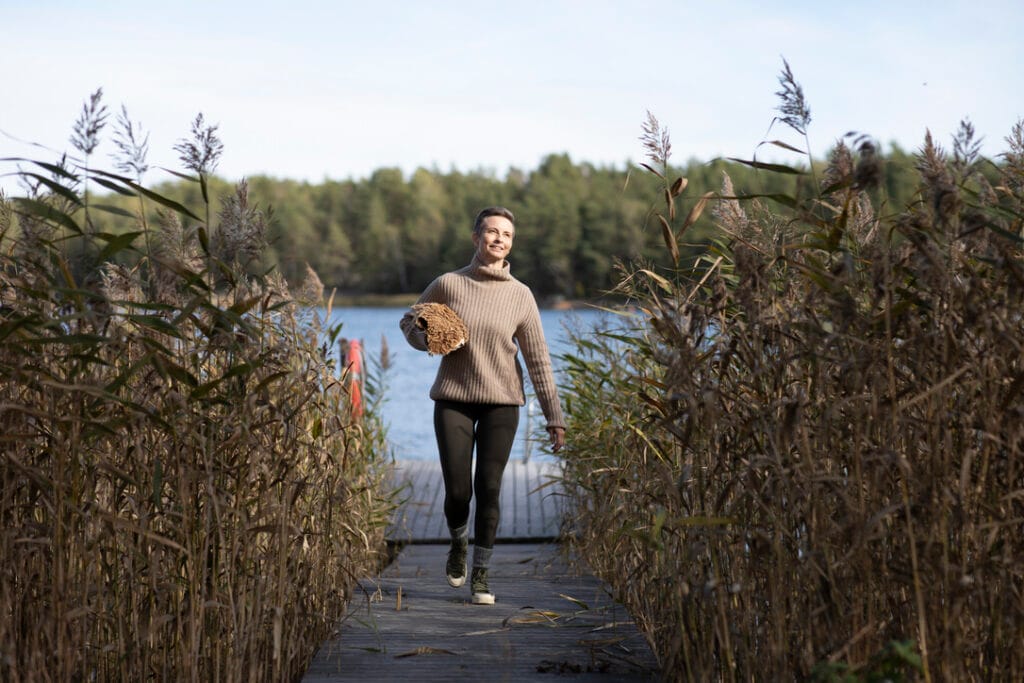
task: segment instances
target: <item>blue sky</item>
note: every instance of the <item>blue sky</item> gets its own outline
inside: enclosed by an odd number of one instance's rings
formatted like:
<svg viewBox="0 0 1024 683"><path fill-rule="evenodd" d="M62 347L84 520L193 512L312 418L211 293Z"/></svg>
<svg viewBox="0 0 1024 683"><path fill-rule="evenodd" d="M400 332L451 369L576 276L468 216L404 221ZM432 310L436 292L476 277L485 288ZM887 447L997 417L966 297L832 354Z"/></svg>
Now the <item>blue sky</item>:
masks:
<svg viewBox="0 0 1024 683"><path fill-rule="evenodd" d="M526 1L513 3L292 1L287 3L178 0L172 3L53 0L0 0L3 87L0 117L0 156L50 154L17 141L38 142L58 152L67 149L71 126L88 94L102 86L111 111L123 104L150 134L151 164L179 168L174 146L198 111L217 124L226 147L219 173L233 179L257 173L312 181L363 177L379 167L506 171L510 167L533 169L546 154L566 151L574 160L621 166L644 156L637 138L648 109L671 131L675 161L753 155L760 141L772 137L803 145L790 130L771 125L784 55L804 89L814 118L808 135L813 152L819 156L847 131L856 130L912 150L921 145L926 127L946 146L961 119L968 116L984 139L987 155L1004 151L1003 139L1024 112L1024 4L1018 1L930 2L601 2ZM110 147L103 147L96 160L105 164Z"/></svg>

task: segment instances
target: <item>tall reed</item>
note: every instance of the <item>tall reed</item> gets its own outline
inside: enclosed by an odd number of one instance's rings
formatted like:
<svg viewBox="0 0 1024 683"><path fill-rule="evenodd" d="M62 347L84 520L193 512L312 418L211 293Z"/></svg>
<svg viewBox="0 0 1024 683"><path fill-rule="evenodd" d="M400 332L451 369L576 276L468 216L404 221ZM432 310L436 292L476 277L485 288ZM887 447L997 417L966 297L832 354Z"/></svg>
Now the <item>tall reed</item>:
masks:
<svg viewBox="0 0 1024 683"><path fill-rule="evenodd" d="M921 678L928 680L1020 680L1024 675L1024 318L1021 314L1024 291L1024 123L1015 127L1000 165L981 159L972 127L965 121L948 155L928 136L917 156L921 190L913 204L897 210L869 199L880 172L873 142L863 137L837 146L819 183L798 168L747 160L766 173L786 173L800 179L795 193L760 196L735 190L726 176L719 195L686 201L684 179L672 180L659 124L652 119L644 131L665 206L655 212L673 255L694 215L711 206L720 235L696 269L627 266L620 288L636 305L620 329L579 337L567 363L571 441L564 461L575 543L587 561L612 585L649 636L669 680L839 680ZM810 114L791 86L782 92L803 135Z"/></svg>
<svg viewBox="0 0 1024 683"><path fill-rule="evenodd" d="M207 194L206 175L220 150L215 130L197 119L194 138L180 147L197 155L189 177L203 187L204 205L195 212L142 186L145 139L125 133L121 138L134 179L80 164L19 159L29 195L0 202L0 625L0 679L7 681L131 680L206 681L295 681L343 611L357 578L381 559L389 501L384 489L384 434L373 404L360 419L351 412L343 375L330 354L337 332L308 307L321 304L322 288L313 273L297 294L278 275L259 268L266 215L249 203L244 183L217 208ZM139 199L138 229L122 234L94 233L87 228L88 214L110 209L82 195L86 182ZM151 229L142 219L151 201L164 209L162 224ZM85 121L80 128L96 134L100 128Z"/></svg>

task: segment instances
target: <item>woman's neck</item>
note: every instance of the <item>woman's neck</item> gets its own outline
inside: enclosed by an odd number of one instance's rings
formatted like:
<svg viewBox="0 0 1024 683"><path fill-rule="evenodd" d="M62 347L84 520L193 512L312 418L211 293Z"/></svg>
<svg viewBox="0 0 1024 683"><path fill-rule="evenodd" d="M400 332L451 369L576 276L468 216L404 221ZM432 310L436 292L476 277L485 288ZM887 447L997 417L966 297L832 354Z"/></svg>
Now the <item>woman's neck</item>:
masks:
<svg viewBox="0 0 1024 683"><path fill-rule="evenodd" d="M479 273L495 279L511 279L510 264L506 259L502 259L498 262L494 264L489 264L480 258L478 254L474 254L471 266Z"/></svg>

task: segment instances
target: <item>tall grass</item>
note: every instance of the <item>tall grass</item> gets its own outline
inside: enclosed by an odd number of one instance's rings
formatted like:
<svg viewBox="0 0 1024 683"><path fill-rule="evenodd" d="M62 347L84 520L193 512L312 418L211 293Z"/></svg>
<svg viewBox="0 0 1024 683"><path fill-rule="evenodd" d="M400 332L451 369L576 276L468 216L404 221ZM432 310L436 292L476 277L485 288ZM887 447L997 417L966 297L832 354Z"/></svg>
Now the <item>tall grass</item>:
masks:
<svg viewBox="0 0 1024 683"><path fill-rule="evenodd" d="M325 328L307 306L321 303L322 287L313 273L299 292L292 292L279 274L259 270L266 214L249 204L245 184L219 204L208 196L206 178L221 151L215 129L197 118L193 138L179 145L191 179L202 185L205 202L195 212L143 187L145 138L134 128L119 136L133 178L98 170L86 161L104 124L95 95L75 131L85 137L84 159L59 163L18 159L28 195L0 202L0 596L0 679L7 681L133 680L210 681L296 680L343 610L357 577L380 560L389 501L383 489L383 429L373 409L359 419L350 410L344 383L330 353L338 330ZM91 230L90 214L111 209L84 195L86 182L139 199L137 230L115 235ZM163 208L161 226L144 222L148 202Z"/></svg>
<svg viewBox="0 0 1024 683"><path fill-rule="evenodd" d="M1024 678L1024 291L1024 123L1015 126L1000 164L980 158L973 130L965 121L948 154L929 137L917 154L921 191L909 207L873 205L868 195L880 175L874 145L865 137L837 146L819 182L798 168L747 161L768 173L787 173L799 179L796 193L761 197L736 192L727 176L717 197L686 201L684 180L670 179L667 136L654 119L644 128L653 172L662 177L665 207L656 212L671 253L706 203L717 219L721 237L697 267L659 271L631 263L620 287L640 312L624 320L626 329L579 337L569 358L568 403L572 439L564 457L575 541L586 560L612 585L645 630L670 680L860 680L874 676L931 680L1019 680ZM797 87L779 93L803 135L811 118ZM796 86L788 66L782 80Z"/></svg>

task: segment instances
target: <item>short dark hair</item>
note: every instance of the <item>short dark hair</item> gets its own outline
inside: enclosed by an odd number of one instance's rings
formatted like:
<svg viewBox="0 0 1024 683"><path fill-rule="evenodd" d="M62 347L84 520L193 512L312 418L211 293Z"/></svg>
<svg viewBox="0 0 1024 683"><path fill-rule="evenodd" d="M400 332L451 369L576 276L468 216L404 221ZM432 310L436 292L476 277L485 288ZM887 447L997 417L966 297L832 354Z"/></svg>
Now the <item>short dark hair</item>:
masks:
<svg viewBox="0 0 1024 683"><path fill-rule="evenodd" d="M489 217L494 216L499 216L508 219L511 223L515 224L515 219L513 213L507 208L499 206L492 206L484 209L479 212L474 222L473 231L474 234L479 234L482 229L484 220Z"/></svg>

